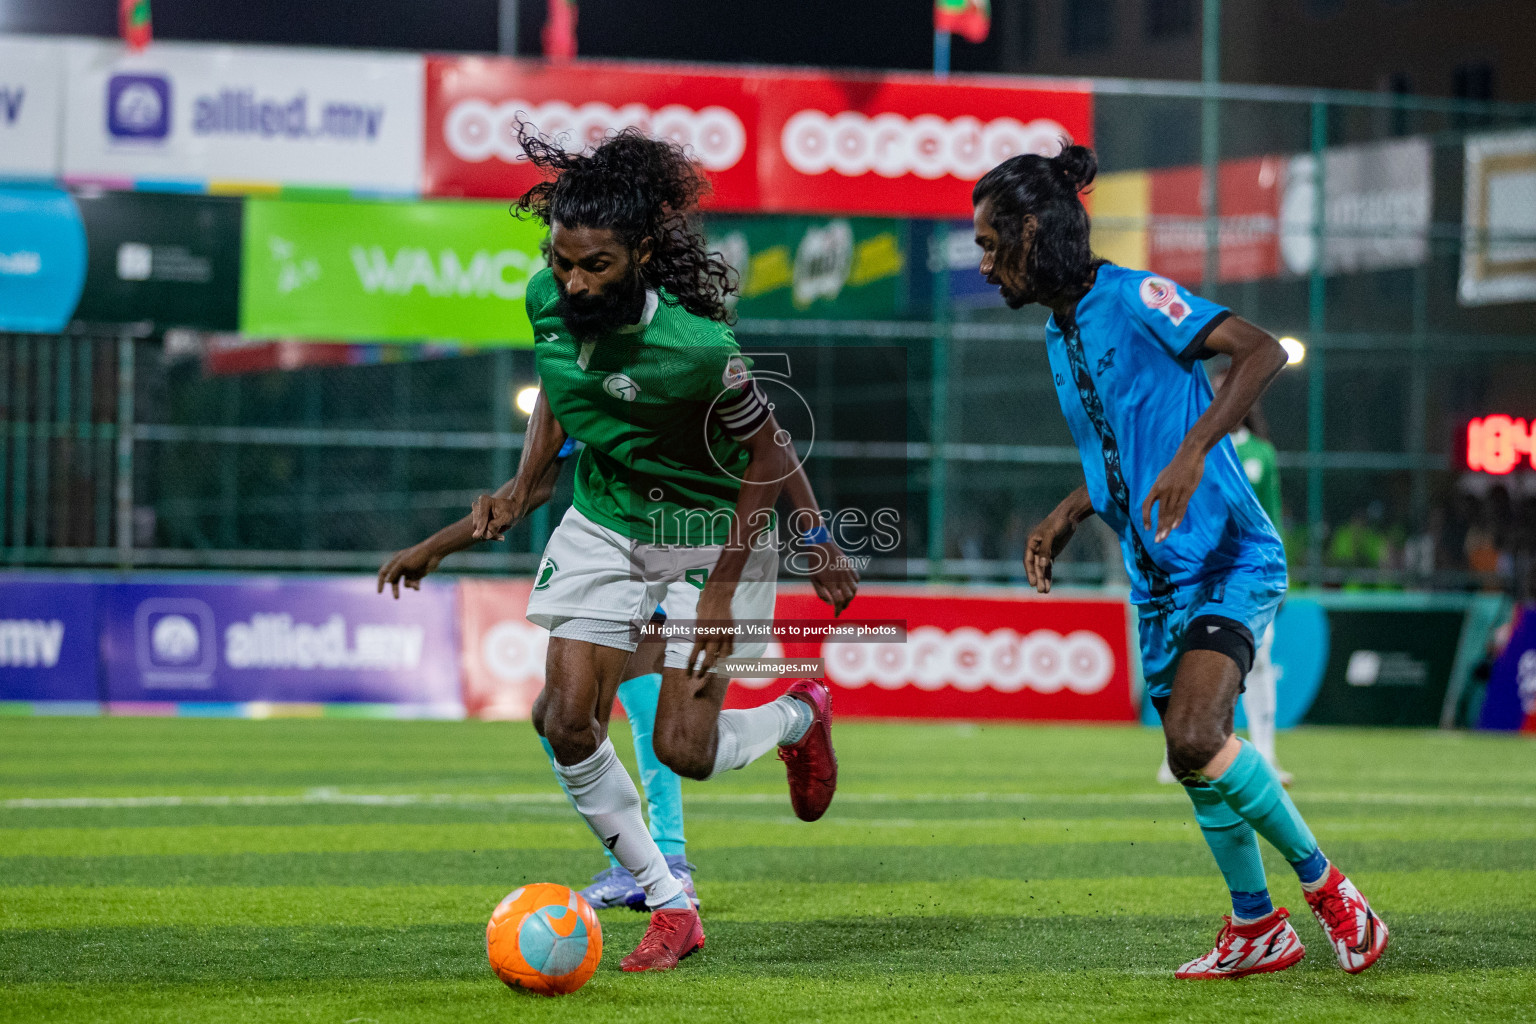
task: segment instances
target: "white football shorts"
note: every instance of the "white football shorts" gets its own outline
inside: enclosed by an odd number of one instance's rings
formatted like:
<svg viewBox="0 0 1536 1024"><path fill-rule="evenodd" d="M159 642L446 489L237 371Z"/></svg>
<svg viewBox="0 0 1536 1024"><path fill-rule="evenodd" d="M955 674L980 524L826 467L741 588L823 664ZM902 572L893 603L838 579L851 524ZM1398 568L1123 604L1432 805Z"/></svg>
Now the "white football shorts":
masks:
<svg viewBox="0 0 1536 1024"><path fill-rule="evenodd" d="M628 631L575 630L572 635L603 633L602 644L632 651L638 646L638 634L660 604L670 622L695 619L698 599L723 547L719 546L667 546L636 542L590 519L571 506L549 540L536 577L526 616L529 621L552 631L575 619L627 625ZM772 543L750 553L732 601L733 620L771 621L774 614L778 557ZM692 637L672 637L666 643L665 666L684 668L693 647ZM768 641L737 638L730 657L760 658Z"/></svg>

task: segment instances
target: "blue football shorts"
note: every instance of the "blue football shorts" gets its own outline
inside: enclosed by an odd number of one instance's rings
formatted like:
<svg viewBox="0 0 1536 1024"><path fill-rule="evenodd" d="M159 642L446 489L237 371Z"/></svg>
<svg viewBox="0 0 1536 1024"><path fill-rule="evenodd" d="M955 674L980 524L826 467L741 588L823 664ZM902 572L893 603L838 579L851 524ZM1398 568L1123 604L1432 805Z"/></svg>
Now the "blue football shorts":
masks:
<svg viewBox="0 0 1536 1024"><path fill-rule="evenodd" d="M1193 649L1208 649L1225 653L1238 663L1241 675L1245 678L1253 662L1256 637L1262 637L1272 622L1286 592L1285 572L1239 563L1194 585L1175 591L1172 610L1161 611L1148 604L1139 607L1138 631L1143 671L1149 697L1156 699L1167 698L1183 652Z"/></svg>

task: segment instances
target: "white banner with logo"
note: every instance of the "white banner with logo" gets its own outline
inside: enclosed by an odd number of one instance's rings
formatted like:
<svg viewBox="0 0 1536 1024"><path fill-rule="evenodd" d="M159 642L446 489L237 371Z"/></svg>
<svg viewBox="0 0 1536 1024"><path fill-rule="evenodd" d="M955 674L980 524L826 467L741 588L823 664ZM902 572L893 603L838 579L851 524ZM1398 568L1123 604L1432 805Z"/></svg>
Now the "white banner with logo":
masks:
<svg viewBox="0 0 1536 1024"><path fill-rule="evenodd" d="M1536 300L1536 130L1471 135L1465 140L1465 188L1462 263L1459 297L1463 306Z"/></svg>
<svg viewBox="0 0 1536 1024"><path fill-rule="evenodd" d="M64 90L63 44L52 39L0 36L0 178L55 179L59 172L60 142L59 133Z"/></svg>
<svg viewBox="0 0 1536 1024"><path fill-rule="evenodd" d="M1414 266L1428 260L1428 232L1432 209L1431 148L1427 138L1407 138L1327 149L1322 156L1323 190L1322 270L1329 275ZM1281 209L1281 255L1288 270L1299 275L1311 272L1318 260L1317 202L1317 160L1309 154L1288 160Z"/></svg>
<svg viewBox="0 0 1536 1024"><path fill-rule="evenodd" d="M417 192L422 158L423 59L413 55L376 55L337 51L158 43L139 54L130 54L117 42L73 41L65 44L67 81L62 173L68 178L125 186L139 183L227 187L285 185L402 194Z"/></svg>

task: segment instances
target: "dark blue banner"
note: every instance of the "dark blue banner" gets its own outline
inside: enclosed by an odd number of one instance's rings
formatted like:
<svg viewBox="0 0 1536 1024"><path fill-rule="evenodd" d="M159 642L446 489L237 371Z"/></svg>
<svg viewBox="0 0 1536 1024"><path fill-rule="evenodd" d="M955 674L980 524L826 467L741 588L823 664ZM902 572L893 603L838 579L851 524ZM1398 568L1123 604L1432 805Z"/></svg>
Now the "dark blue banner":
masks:
<svg viewBox="0 0 1536 1024"><path fill-rule="evenodd" d="M300 703L356 702L405 704L444 711L461 706L453 586L426 584L397 601L377 594L372 578L295 580L255 580L224 584L118 584L102 591L102 657L109 703L241 703L257 701Z"/></svg>
<svg viewBox="0 0 1536 1024"><path fill-rule="evenodd" d="M42 581L0 576L0 701L96 701L100 699L97 672L97 584L87 583Z"/></svg>

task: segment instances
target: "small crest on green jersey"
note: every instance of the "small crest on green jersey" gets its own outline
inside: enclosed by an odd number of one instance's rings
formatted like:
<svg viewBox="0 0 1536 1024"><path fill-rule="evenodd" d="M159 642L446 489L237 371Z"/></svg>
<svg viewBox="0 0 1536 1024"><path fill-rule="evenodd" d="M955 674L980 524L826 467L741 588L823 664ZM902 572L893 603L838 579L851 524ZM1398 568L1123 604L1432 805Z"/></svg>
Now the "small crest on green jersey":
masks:
<svg viewBox="0 0 1536 1024"><path fill-rule="evenodd" d="M554 574L558 571L558 566L553 558L546 556L541 563L536 578L534 590L542 590L548 587Z"/></svg>
<svg viewBox="0 0 1536 1024"><path fill-rule="evenodd" d="M640 390L635 381L624 373L616 372L608 375L603 382L603 390L612 397L631 402L635 400Z"/></svg>

